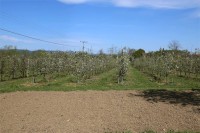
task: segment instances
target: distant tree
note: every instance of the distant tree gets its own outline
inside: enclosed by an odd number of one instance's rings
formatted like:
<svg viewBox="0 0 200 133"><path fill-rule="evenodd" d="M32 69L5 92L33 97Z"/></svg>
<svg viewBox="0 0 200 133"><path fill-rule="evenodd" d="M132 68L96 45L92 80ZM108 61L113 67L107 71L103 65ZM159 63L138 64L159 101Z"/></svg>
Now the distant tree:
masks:
<svg viewBox="0 0 200 133"><path fill-rule="evenodd" d="M179 42L175 40L174 40L170 42L168 46L170 50L179 50L181 46Z"/></svg>
<svg viewBox="0 0 200 133"><path fill-rule="evenodd" d="M135 49L131 49L129 48L127 52L129 56L131 62L132 61L134 60L134 56L133 55L136 50Z"/></svg>
<svg viewBox="0 0 200 133"><path fill-rule="evenodd" d="M200 54L200 48L195 48L195 54Z"/></svg>
<svg viewBox="0 0 200 133"><path fill-rule="evenodd" d="M128 55L131 55L129 56L133 55L133 53L137 50L133 49L128 49Z"/></svg>
<svg viewBox="0 0 200 133"><path fill-rule="evenodd" d="M142 57L145 53L145 50L141 49L137 50L133 53L134 58L138 58Z"/></svg>
<svg viewBox="0 0 200 133"><path fill-rule="evenodd" d="M100 49L99 51L99 55L104 55L104 53L103 49Z"/></svg>

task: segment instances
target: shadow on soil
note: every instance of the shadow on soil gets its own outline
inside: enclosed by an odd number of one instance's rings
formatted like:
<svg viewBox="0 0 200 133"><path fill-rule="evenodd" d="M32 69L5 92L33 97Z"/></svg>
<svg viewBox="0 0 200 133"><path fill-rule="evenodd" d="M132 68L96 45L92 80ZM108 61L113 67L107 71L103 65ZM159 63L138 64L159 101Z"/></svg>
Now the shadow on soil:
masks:
<svg viewBox="0 0 200 133"><path fill-rule="evenodd" d="M200 89L195 89L184 91L175 91L167 90L161 89L163 90L148 90L144 91L140 94L135 95L133 96L138 96L142 97L146 100L152 103L163 102L171 104L179 104L183 106L191 105L196 107L195 112L200 113ZM131 94L128 95L131 96Z"/></svg>

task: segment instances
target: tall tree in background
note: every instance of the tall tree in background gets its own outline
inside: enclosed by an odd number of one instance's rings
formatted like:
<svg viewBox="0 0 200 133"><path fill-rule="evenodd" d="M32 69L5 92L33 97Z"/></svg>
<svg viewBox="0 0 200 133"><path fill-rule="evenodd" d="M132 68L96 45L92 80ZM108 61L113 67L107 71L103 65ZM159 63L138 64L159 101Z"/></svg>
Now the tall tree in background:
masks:
<svg viewBox="0 0 200 133"><path fill-rule="evenodd" d="M133 53L134 58L138 58L142 57L145 53L145 50L141 49L137 50Z"/></svg>
<svg viewBox="0 0 200 133"><path fill-rule="evenodd" d="M178 41L174 40L170 42L168 46L170 50L179 50L181 47L180 43Z"/></svg>

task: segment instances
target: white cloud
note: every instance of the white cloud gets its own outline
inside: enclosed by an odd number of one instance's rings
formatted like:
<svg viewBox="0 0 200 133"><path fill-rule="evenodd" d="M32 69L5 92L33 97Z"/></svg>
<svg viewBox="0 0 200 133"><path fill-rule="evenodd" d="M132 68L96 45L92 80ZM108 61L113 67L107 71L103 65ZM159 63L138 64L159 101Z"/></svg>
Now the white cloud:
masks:
<svg viewBox="0 0 200 133"><path fill-rule="evenodd" d="M11 42L16 43L33 43L33 41L21 39L10 36L6 35L0 35L0 39L2 40Z"/></svg>
<svg viewBox="0 0 200 133"><path fill-rule="evenodd" d="M57 0L59 1L68 4L75 4L92 3L110 3L116 6L123 7L146 7L157 8L180 9L185 8L200 7L200 0Z"/></svg>

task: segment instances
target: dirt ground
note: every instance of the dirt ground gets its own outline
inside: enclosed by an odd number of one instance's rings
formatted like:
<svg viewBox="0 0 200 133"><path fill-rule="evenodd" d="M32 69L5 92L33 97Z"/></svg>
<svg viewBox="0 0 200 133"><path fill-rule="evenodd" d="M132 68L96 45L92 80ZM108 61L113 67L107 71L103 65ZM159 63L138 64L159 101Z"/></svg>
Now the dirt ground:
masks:
<svg viewBox="0 0 200 133"><path fill-rule="evenodd" d="M178 99L172 97L176 95L171 94L167 98L165 93L162 98L157 95L152 94L148 96L147 94L139 91L75 91L73 92L17 92L0 94L0 133L24 133L22 132L30 133L37 132L60 133L98 133L126 131L139 132L150 129L160 132L164 132L170 129L182 131L186 130L195 131L200 131L200 112L199 99L193 99L194 102L190 102L191 98L187 100L178 93Z"/></svg>

